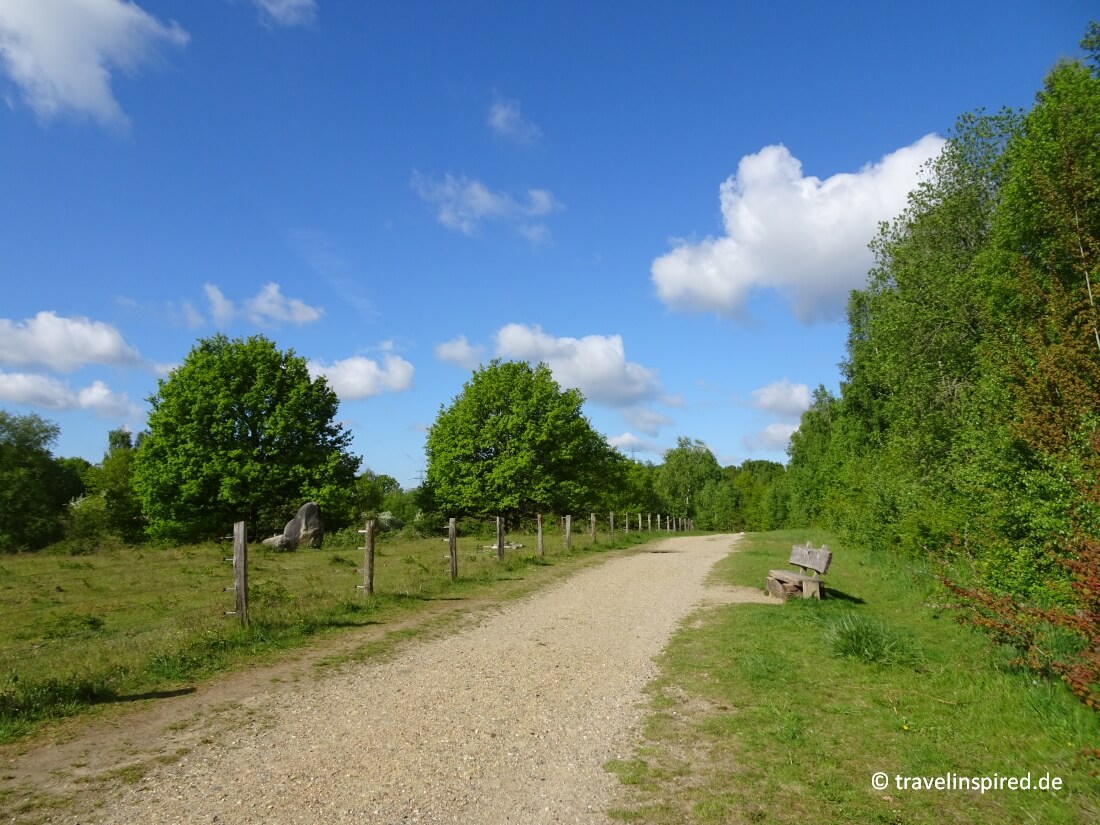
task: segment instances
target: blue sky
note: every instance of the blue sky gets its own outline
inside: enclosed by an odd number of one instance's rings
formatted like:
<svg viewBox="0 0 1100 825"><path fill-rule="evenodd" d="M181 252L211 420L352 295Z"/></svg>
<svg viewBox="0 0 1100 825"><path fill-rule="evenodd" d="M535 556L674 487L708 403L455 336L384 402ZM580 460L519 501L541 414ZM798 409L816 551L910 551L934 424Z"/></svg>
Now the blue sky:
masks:
<svg viewBox="0 0 1100 825"><path fill-rule="evenodd" d="M875 224L898 213L920 170L963 111L1030 106L1044 76L1060 57L1073 57L1094 7L1084 0L929 0L921 4L786 2L374 2L355 0L0 0L0 408L37 413L62 427L55 454L100 460L112 427L143 428L149 393L201 336L262 334L303 356L339 392L340 414L365 465L412 486L423 469L424 432L478 365L494 357L547 361L563 385L581 387L593 425L628 454L654 462L681 435L704 440L724 465L750 458L785 459L785 445L815 385L837 389L844 351L846 294L863 283Z"/></svg>

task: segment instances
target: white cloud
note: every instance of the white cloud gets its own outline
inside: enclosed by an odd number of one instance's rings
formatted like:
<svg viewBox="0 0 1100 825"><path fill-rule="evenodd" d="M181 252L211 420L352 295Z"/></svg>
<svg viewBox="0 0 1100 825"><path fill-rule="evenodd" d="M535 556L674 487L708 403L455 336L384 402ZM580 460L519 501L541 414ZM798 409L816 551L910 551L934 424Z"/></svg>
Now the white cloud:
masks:
<svg viewBox="0 0 1100 825"><path fill-rule="evenodd" d="M241 314L248 320L257 325L286 322L300 325L315 322L323 316L323 309L309 305L299 299L291 299L282 295L280 286L272 281L263 286L254 297L246 299L243 303L243 310L238 308L235 302L227 298L216 285L208 283L203 287L209 306L211 315L216 324L224 326Z"/></svg>
<svg viewBox="0 0 1100 825"><path fill-rule="evenodd" d="M496 134L523 144L531 144L540 137L541 132L538 126L523 117L519 101L511 99L498 99L490 107L487 122L489 126Z"/></svg>
<svg viewBox="0 0 1100 825"><path fill-rule="evenodd" d="M437 208L437 220L446 228L471 236L476 234L482 224L488 221L500 222L511 225L522 235L532 241L542 243L549 239L549 230L543 222L534 219L546 217L564 208L547 189L527 189L526 198L518 200L508 193L491 191L482 181L447 174L439 181L416 172L413 176L412 186L421 199Z"/></svg>
<svg viewBox="0 0 1100 825"><path fill-rule="evenodd" d="M18 373L8 373L0 370L0 400L57 411L72 410L89 410L106 419L115 419L127 417L137 418L141 411L130 402L127 395L113 392L102 382L97 380L87 387L74 391L65 383L51 377L34 374Z"/></svg>
<svg viewBox="0 0 1100 825"><path fill-rule="evenodd" d="M454 339L437 345L434 349L434 353L439 360L469 370L475 369L482 363L485 347L478 345L471 345L463 334Z"/></svg>
<svg viewBox="0 0 1100 825"><path fill-rule="evenodd" d="M226 298L219 288L215 285L207 283L203 288L209 304L212 317L217 325L225 325L232 321L236 314L236 308L232 301Z"/></svg>
<svg viewBox="0 0 1100 825"><path fill-rule="evenodd" d="M803 174L800 162L782 145L769 146L740 160L737 172L719 187L725 235L696 242L683 242L653 262L650 272L660 298L671 308L738 316L752 291L773 288L785 294L795 315L804 322L841 317L850 289L863 287L872 259L867 247L881 221L890 220L905 208L907 194L917 185L923 164L940 153L945 141L932 134L852 174L837 174L823 181Z"/></svg>
<svg viewBox="0 0 1100 825"><path fill-rule="evenodd" d="M316 13L316 0L252 0L266 22L284 26L304 25L314 20Z"/></svg>
<svg viewBox="0 0 1100 825"><path fill-rule="evenodd" d="M302 300L286 298L282 295L278 284L269 282L263 286L258 294L245 302L246 316L255 323L260 324L267 322L288 322L296 324L312 323L320 319L323 313L321 309L307 305Z"/></svg>
<svg viewBox="0 0 1100 825"><path fill-rule="evenodd" d="M764 430L744 437L742 441L745 447L751 451L782 451L786 449L792 436L798 429L798 425L789 423L771 423Z"/></svg>
<svg viewBox="0 0 1100 825"><path fill-rule="evenodd" d="M0 66L18 87L25 101L43 121L68 111L90 116L104 125L120 129L127 128L129 120L112 94L111 83L113 70L133 71L154 58L161 43L182 48L190 37L176 22L164 24L132 2L120 0L3 0L0 4Z"/></svg>
<svg viewBox="0 0 1100 825"><path fill-rule="evenodd" d="M99 364L121 366L133 366L142 363L138 352L125 341L120 333L111 325L81 317L63 318L50 311L43 311L22 322L0 319L0 363L14 366L41 365L59 371L68 372L87 364Z"/></svg>
<svg viewBox="0 0 1100 825"><path fill-rule="evenodd" d="M355 356L327 365L312 360L306 367L314 378L323 375L341 400L354 400L366 398L385 392L400 392L412 387L414 368L412 364L399 356L390 354L385 356L381 365L375 360L361 356Z"/></svg>
<svg viewBox="0 0 1100 825"><path fill-rule="evenodd" d="M501 328L495 335L497 353L500 357L547 363L559 384L580 389L586 398L611 407L624 408L659 399L662 393L656 372L636 363L627 361L621 336L590 335L580 339L567 337L557 338L548 335L537 325L533 327L512 323Z"/></svg>
<svg viewBox="0 0 1100 825"><path fill-rule="evenodd" d="M810 407L811 402L809 386L802 384L795 384L785 378L751 392L753 406L757 408L788 419L798 420L804 411Z"/></svg>
<svg viewBox="0 0 1100 825"><path fill-rule="evenodd" d="M609 444L624 453L643 452L663 456L665 448L653 442L639 437L630 432L625 432L607 439Z"/></svg>

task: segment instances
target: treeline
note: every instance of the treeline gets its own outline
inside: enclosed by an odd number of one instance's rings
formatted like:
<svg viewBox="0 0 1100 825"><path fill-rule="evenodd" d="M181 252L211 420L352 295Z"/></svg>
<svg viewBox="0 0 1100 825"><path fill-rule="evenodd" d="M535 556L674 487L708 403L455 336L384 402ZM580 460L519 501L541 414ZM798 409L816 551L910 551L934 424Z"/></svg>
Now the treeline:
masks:
<svg viewBox="0 0 1100 825"><path fill-rule="evenodd" d="M147 433L136 436L124 429L110 430L103 459L95 465L84 459L55 457L50 450L60 434L58 426L35 415L16 415L0 409L0 552L32 551L53 545L63 551L86 554L111 541L134 544L158 537L135 486L134 468ZM622 513L652 513L691 518L699 530L764 530L782 526L785 520L781 480L785 468L776 462L747 460L740 466L720 467L712 452L701 442L681 437L660 464L632 460L609 448L601 482L584 491L583 508ZM437 493L427 485L406 489L392 476L365 469L327 499L325 517L331 529L339 529L373 517L382 531L434 534L449 514L480 515L475 508L441 508ZM281 506L270 506L270 518L252 525L262 534L279 530L305 491L295 491ZM514 524L534 515L535 509L509 512ZM488 502L486 512L506 512L497 502Z"/></svg>
<svg viewBox="0 0 1100 825"><path fill-rule="evenodd" d="M450 405L442 408L426 439L426 477L420 486L406 491L394 477L359 468L359 459L348 452L350 436L336 420L338 401L323 377L311 377L302 358L261 336L232 341L220 335L198 341L181 365L158 383L146 429L135 437L123 429L111 431L102 462L54 458L50 450L59 433L57 426L35 415L17 416L0 410L0 552L15 552L55 545L64 552L92 552L109 540L187 542L223 536L235 521L246 521L252 537L276 534L304 501L318 501L330 531L374 518L383 531L401 530L422 535L436 535L449 517L504 517L512 527L540 515L592 512L647 513L692 519L699 529L768 529L784 522L773 481L785 472L780 464L755 461L723 469L705 444L682 437L659 465L628 460L593 429L582 411L583 397L576 389L561 389L545 364L494 361L478 369Z"/></svg>
<svg viewBox="0 0 1100 825"><path fill-rule="evenodd" d="M998 640L1014 644L1031 667L1061 675L1087 704L1100 708L1100 435L1100 34L1093 22L1083 43L1089 61L1063 61L1049 74L1030 111L965 115L900 217L882 227L872 244L876 262L865 289L852 293L848 309L849 335L839 397L819 388L791 443L786 485L791 523L825 525L860 545L929 560Z"/></svg>

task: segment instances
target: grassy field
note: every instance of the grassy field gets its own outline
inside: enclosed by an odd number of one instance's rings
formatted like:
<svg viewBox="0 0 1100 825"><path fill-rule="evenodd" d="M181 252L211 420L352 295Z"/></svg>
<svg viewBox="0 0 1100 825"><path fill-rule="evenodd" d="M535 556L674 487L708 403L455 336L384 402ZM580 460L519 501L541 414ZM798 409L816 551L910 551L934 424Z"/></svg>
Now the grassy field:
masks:
<svg viewBox="0 0 1100 825"><path fill-rule="evenodd" d="M321 634L392 621L439 605L440 600L464 602L515 595L569 570L599 551L639 544L654 534L632 532L611 544L605 531L594 545L587 534L574 532L571 553L565 554L560 531L547 530L544 557L536 555L534 535L507 535L507 540L525 545L498 562L495 551L483 549L496 540L489 532L459 539L459 580L450 582L447 544L438 538L414 540L381 539L376 546L375 595L367 598L354 587L362 582L362 538L351 532L331 536L324 549L276 552L254 544L249 550L250 627L243 629L223 612L233 609L231 546L230 542L180 547L117 547L82 556L35 554L0 556L0 744L24 737L47 723L106 703L177 689L194 681L302 645Z"/></svg>
<svg viewBox="0 0 1100 825"><path fill-rule="evenodd" d="M1060 684L1052 685L1010 667L1008 654L954 620L955 612L927 572L893 565L856 548L839 546L826 535L803 531L750 535L713 575L724 583L762 587L767 569L784 567L792 543L827 541L834 552L824 602L793 600L784 605L738 604L705 611L683 627L661 658L662 675L652 687L652 708L635 758L607 765L624 783L613 816L620 821L642 823L816 822L829 823L1090 823L1100 821L1100 762L1080 755L1083 747L1100 745L1100 717L1078 704ZM984 790L913 789L917 777L963 788L962 778L984 777L1002 786ZM1030 776L1031 790L1013 789L1007 779ZM1060 779L1061 790L1039 790L1042 778ZM873 776L884 774L886 788L872 788Z"/></svg>

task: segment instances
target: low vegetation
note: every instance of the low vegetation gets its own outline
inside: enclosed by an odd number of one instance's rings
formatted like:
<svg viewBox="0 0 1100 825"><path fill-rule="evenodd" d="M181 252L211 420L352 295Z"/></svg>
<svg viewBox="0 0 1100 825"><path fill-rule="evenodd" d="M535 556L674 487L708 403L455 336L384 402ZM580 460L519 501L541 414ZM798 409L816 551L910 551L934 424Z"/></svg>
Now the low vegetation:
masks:
<svg viewBox="0 0 1100 825"><path fill-rule="evenodd" d="M573 569L597 552L640 544L649 534L634 532L610 540L605 531L594 544L586 533L574 534L571 553L564 552L562 533L548 529L544 557L536 554L533 534L509 535L508 539L523 545L498 562L487 533L459 538L459 580L450 582L448 548L439 538L408 539L383 538L376 548L375 595L366 598L355 586L363 582L361 539L353 530L333 537L323 549L281 553L254 545L249 552L250 627L242 628L223 612L233 609L231 549L227 543L206 543L171 548L116 546L84 557L48 553L9 555L0 560L0 743L25 736L44 724L97 706L177 690L222 671L248 664L338 630L388 622L437 607L443 599L475 606L480 598L503 599Z"/></svg>
<svg viewBox="0 0 1100 825"><path fill-rule="evenodd" d="M761 588L768 569L782 567L793 542L827 542L834 552L824 601L794 599L783 605L738 604L706 610L677 633L661 660L661 676L651 688L652 705L635 758L607 765L625 784L613 816L619 821L643 823L818 822L912 823L1093 822L1100 818L1100 763L1086 753L1100 741L1100 722L1062 683L1039 678L1012 662L1016 651L998 646L955 620L959 611L935 577L919 565L903 565L822 532L794 531L752 535L714 571L720 582ZM1033 790L916 790L898 786L898 779L953 777L1030 777ZM1036 787L1044 776L1061 779L1061 791L1041 791ZM879 791L871 786L875 772L884 772L889 786Z"/></svg>

